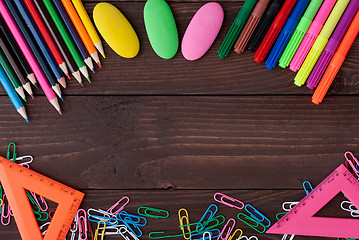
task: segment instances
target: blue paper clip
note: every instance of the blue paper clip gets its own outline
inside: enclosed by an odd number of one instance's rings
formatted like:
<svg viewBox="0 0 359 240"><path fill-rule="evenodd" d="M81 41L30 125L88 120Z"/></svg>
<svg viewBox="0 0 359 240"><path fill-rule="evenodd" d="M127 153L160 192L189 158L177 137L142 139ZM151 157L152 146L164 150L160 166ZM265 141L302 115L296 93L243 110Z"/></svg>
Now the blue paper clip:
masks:
<svg viewBox="0 0 359 240"><path fill-rule="evenodd" d="M243 213L239 213L237 216L239 220L240 220L259 233L264 233L266 231L266 227L261 223L257 221L249 216ZM242 216L246 219L243 219L239 216ZM249 220L250 222L246 221ZM259 229L262 228L262 230Z"/></svg>
<svg viewBox="0 0 359 240"><path fill-rule="evenodd" d="M215 238L218 238L221 232L219 229L210 229L212 230L205 231L194 233L191 234L190 240L200 240L204 239L203 236L203 235L205 232L209 232L211 237L212 238L204 238L207 240Z"/></svg>
<svg viewBox="0 0 359 240"><path fill-rule="evenodd" d="M141 226L145 226L147 223L147 219L141 216L133 215L134 214L129 214L125 211L121 211L116 215L117 219L125 224L129 231L131 231L135 236L139 238L143 235L142 230L138 227ZM143 223L140 222L143 221ZM131 226L132 224L132 228Z"/></svg>
<svg viewBox="0 0 359 240"><path fill-rule="evenodd" d="M198 224L202 224L202 228L198 229L199 228L196 228L198 232L204 231L203 230L206 226L208 223L207 224L203 224L203 222L205 222L209 220L214 217L214 216L218 210L218 209L217 205L213 204L211 204L207 209L203 215L198 223ZM212 212L211 208L214 208ZM209 215L208 218L207 215L208 215ZM206 216L207 218L206 220Z"/></svg>
<svg viewBox="0 0 359 240"><path fill-rule="evenodd" d="M108 225L116 225L119 223L115 215L113 218L113 215L103 210L99 209L98 210L90 208L87 211L88 216L87 217L90 222L94 222L98 224L101 221L105 222L107 226ZM99 214L101 215L99 215L91 214L91 212L93 212Z"/></svg>
<svg viewBox="0 0 359 240"><path fill-rule="evenodd" d="M308 181L304 181L303 183L303 187L307 195L313 190L313 188L310 182Z"/></svg>
<svg viewBox="0 0 359 240"><path fill-rule="evenodd" d="M16 155L17 157L16 148L16 144L13 142L12 142L8 145L7 154L6 158L13 161L14 163L16 160ZM11 148L13 145L13 151L11 154ZM11 157L12 154L12 159L10 159Z"/></svg>
<svg viewBox="0 0 359 240"><path fill-rule="evenodd" d="M246 204L245 209L250 215L250 217L254 219L262 224L266 227L269 227L271 224L270 220L261 213L251 205L250 204ZM253 211L253 212L249 210L250 209L254 210ZM266 220L267 224L264 223Z"/></svg>

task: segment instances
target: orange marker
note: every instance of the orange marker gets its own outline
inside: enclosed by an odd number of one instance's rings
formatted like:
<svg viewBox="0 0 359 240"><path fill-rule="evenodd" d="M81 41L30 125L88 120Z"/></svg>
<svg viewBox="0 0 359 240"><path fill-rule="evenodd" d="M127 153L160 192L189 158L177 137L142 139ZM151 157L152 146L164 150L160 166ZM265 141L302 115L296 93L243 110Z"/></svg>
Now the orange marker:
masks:
<svg viewBox="0 0 359 240"><path fill-rule="evenodd" d="M6 195L21 236L22 240L46 240L65 239L70 227L84 196L84 194L67 186L35 172L7 159L0 157L0 181L3 186ZM26 189L46 198L58 204L58 205L45 235L43 239L35 216L26 194Z"/></svg>
<svg viewBox="0 0 359 240"><path fill-rule="evenodd" d="M61 1L67 12L77 31L87 50L89 54L97 64L101 68L101 64L99 58L98 53L89 35L84 26L75 9L70 0L61 0Z"/></svg>
<svg viewBox="0 0 359 240"><path fill-rule="evenodd" d="M343 39L332 59L317 88L312 97L312 101L314 104L318 104L322 101L334 79L343 63L347 54L355 39L358 34L359 30L359 11L358 11Z"/></svg>

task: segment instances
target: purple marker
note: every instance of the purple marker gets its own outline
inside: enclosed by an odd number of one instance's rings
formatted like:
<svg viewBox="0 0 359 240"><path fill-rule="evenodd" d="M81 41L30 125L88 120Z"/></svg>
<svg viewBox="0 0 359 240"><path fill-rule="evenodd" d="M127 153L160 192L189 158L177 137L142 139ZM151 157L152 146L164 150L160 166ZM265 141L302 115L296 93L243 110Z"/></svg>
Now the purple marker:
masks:
<svg viewBox="0 0 359 240"><path fill-rule="evenodd" d="M319 58L307 81L307 87L310 89L314 89L317 85L338 47L342 39L348 28L359 8L359 0L350 1L350 2L346 9L335 30L328 42L325 48Z"/></svg>

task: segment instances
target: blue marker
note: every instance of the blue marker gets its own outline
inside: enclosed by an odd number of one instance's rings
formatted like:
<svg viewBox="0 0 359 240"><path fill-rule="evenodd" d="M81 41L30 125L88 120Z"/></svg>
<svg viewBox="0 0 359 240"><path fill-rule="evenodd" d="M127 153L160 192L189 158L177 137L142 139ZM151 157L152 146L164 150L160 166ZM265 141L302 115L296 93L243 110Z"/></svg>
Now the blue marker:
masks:
<svg viewBox="0 0 359 240"><path fill-rule="evenodd" d="M0 82L9 97L15 108L24 119L29 123L25 108L18 95L13 87L10 82L3 68L0 65Z"/></svg>
<svg viewBox="0 0 359 240"><path fill-rule="evenodd" d="M271 70L276 66L281 56L291 37L299 21L307 7L310 1L311 0L299 0L296 4L284 27L283 28L273 48L266 62L266 68L270 69Z"/></svg>

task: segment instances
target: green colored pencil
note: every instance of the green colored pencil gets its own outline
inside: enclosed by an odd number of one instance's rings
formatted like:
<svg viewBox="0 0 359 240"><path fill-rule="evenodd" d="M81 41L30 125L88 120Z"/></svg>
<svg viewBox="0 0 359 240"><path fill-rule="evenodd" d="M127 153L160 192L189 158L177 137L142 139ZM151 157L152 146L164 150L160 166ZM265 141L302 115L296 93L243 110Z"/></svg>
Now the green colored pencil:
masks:
<svg viewBox="0 0 359 240"><path fill-rule="evenodd" d="M11 66L9 62L5 56L4 52L0 49L0 64L4 70L9 79L15 90L24 101L26 102L26 100L23 88L20 82Z"/></svg>
<svg viewBox="0 0 359 240"><path fill-rule="evenodd" d="M75 61L76 64L82 73L84 73L84 69L86 69L86 67L84 64L83 60L70 35L60 17L53 4L51 0L43 0L43 2L52 19L68 49L70 53ZM89 76L87 76L87 80L91 83Z"/></svg>

